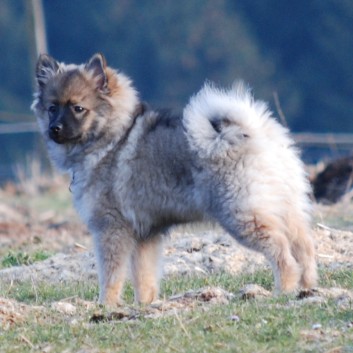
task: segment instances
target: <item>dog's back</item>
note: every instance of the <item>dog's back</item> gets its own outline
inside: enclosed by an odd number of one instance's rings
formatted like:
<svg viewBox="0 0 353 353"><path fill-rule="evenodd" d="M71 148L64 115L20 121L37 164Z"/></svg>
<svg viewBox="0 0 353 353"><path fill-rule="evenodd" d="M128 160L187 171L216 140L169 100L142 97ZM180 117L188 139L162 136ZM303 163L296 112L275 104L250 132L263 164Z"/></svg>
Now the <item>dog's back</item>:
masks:
<svg viewBox="0 0 353 353"><path fill-rule="evenodd" d="M116 187L116 195L122 208L122 212L134 225L136 231L143 239L171 225L201 219L201 211L197 201L194 179L194 170L197 164L187 142L181 116L173 115L167 111L150 111L144 112L144 115L137 118L134 126L129 135L125 144L118 151L116 163L112 165L112 172L116 177L114 183Z"/></svg>

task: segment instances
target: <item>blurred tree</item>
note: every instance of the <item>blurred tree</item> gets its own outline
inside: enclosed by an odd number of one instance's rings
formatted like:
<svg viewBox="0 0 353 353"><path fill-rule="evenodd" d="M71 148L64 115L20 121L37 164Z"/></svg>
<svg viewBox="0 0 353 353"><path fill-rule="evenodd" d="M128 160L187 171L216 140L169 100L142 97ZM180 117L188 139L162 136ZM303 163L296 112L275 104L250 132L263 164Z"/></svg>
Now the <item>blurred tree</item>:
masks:
<svg viewBox="0 0 353 353"><path fill-rule="evenodd" d="M264 88L264 82L270 83L273 70L270 60L260 55L256 41L247 30L246 25L236 13L229 11L226 0L198 0L190 1L184 0L177 2L170 0L164 2L163 12L158 11L158 0L148 2L148 6L143 13L148 14L145 19L147 28L151 28L151 38L156 52L159 52L158 64L159 72L160 91L154 99L158 99L158 96L164 96L166 101L175 106L186 103L189 96L198 90L206 79L210 80L222 85L229 85L236 79L242 78L256 88L259 94L260 87Z"/></svg>
<svg viewBox="0 0 353 353"><path fill-rule="evenodd" d="M28 108L31 100L31 92L32 88L31 83L31 70L29 58L29 38L26 34L28 33L28 23L24 3L21 1L1 0L0 5L0 48L2 52L0 63L0 112L3 111L19 113L28 112Z"/></svg>
<svg viewBox="0 0 353 353"><path fill-rule="evenodd" d="M78 62L85 60L96 51L103 51L112 66L121 68L133 77L144 99L148 100L157 105L165 105L182 108L189 96L197 91L206 79L213 80L223 85L231 84L236 78L243 78L256 88L261 88L265 93L265 82L269 86L274 68L270 60L261 57L255 38L251 36L241 18L235 13L229 11L226 0L182 0L177 2L170 0L163 1L155 0L144 2L136 0L113 2L105 0L89 2L63 0L59 2L46 2L49 41L52 52L55 56ZM63 17L57 14L68 14Z"/></svg>
<svg viewBox="0 0 353 353"><path fill-rule="evenodd" d="M353 48L352 44L353 32L353 2L349 0L304 1L254 0L250 1L239 1L233 4L233 9L237 10L251 22L252 28L259 39L262 51L268 52L277 59L277 69L276 81L280 82L279 91L283 104L284 111L288 113L290 125L296 130L348 132L353 130L353 121L352 116L353 106L352 91L353 67Z"/></svg>
<svg viewBox="0 0 353 353"><path fill-rule="evenodd" d="M222 85L230 85L235 78L243 78L254 89L256 96L271 101L273 91L277 91L290 127L295 130L328 131L353 131L353 104L351 84L353 73L353 48L351 44L353 33L353 2L349 0L303 1L255 0L251 1L211 0L150 1L132 0L111 1L107 0L69 0L53 1L43 0L45 10L49 48L51 54L61 60L68 62L84 62L95 52L100 51L106 55L109 64L122 70L132 77L143 98L154 105L180 108L184 106L189 96L198 90L206 78ZM19 1L1 0L0 5L0 46L4 54L0 63L0 111L28 112L31 99L31 78L33 74L33 65L29 59L30 47L28 22L25 9L26 0Z"/></svg>

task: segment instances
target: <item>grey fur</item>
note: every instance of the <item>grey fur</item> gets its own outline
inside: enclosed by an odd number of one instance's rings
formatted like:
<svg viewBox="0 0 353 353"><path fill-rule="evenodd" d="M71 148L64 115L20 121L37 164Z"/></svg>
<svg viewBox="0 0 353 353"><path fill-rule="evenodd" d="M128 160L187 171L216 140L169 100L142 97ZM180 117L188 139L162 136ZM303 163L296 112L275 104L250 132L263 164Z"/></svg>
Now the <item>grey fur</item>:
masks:
<svg viewBox="0 0 353 353"><path fill-rule="evenodd" d="M110 304L119 303L127 266L131 261L136 301L148 303L156 299L158 295L162 233L172 225L206 219L220 223L231 235L243 244L264 254L272 264L275 275L276 286L279 291L292 291L299 285L310 287L316 284L316 268L313 243L310 234L310 203L307 196L309 189L301 163L286 131L270 115L263 103L254 101L244 88L239 86L229 91L222 91L208 85L191 100L182 117L143 108L128 78L106 66L104 58L98 53L85 65L65 65L48 56L40 57L37 66L38 89L32 107L36 114L50 155L58 167L70 173L72 177L71 189L77 210L93 234L100 282L100 302ZM60 121L59 131L50 130L55 121ZM265 171L260 168L272 163ZM49 108L53 104L57 104L56 108Z"/></svg>

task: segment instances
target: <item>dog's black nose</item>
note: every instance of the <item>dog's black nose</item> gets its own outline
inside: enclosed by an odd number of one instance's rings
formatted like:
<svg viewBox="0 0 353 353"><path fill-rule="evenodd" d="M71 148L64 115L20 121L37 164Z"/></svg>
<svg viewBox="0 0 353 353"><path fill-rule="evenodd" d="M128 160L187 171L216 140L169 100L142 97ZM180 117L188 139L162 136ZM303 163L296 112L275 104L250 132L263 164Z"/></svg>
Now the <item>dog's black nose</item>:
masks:
<svg viewBox="0 0 353 353"><path fill-rule="evenodd" d="M57 124L50 125L50 131L53 135L58 136L62 130L63 129L63 125L61 123L57 123Z"/></svg>

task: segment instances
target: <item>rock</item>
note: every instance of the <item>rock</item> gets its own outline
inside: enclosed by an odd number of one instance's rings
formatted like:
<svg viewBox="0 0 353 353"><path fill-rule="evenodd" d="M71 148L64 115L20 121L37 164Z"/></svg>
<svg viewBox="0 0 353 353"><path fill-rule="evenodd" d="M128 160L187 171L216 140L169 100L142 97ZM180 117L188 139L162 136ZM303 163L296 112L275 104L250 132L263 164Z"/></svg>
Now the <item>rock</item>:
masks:
<svg viewBox="0 0 353 353"><path fill-rule="evenodd" d="M59 301L61 302L55 302L51 304L51 308L56 311L63 314L71 315L75 314L77 310L75 305L72 304L67 302L63 302Z"/></svg>
<svg viewBox="0 0 353 353"><path fill-rule="evenodd" d="M240 290L238 294L240 298L245 300L250 299L261 297L269 297L273 294L261 286L254 284L248 284Z"/></svg>

